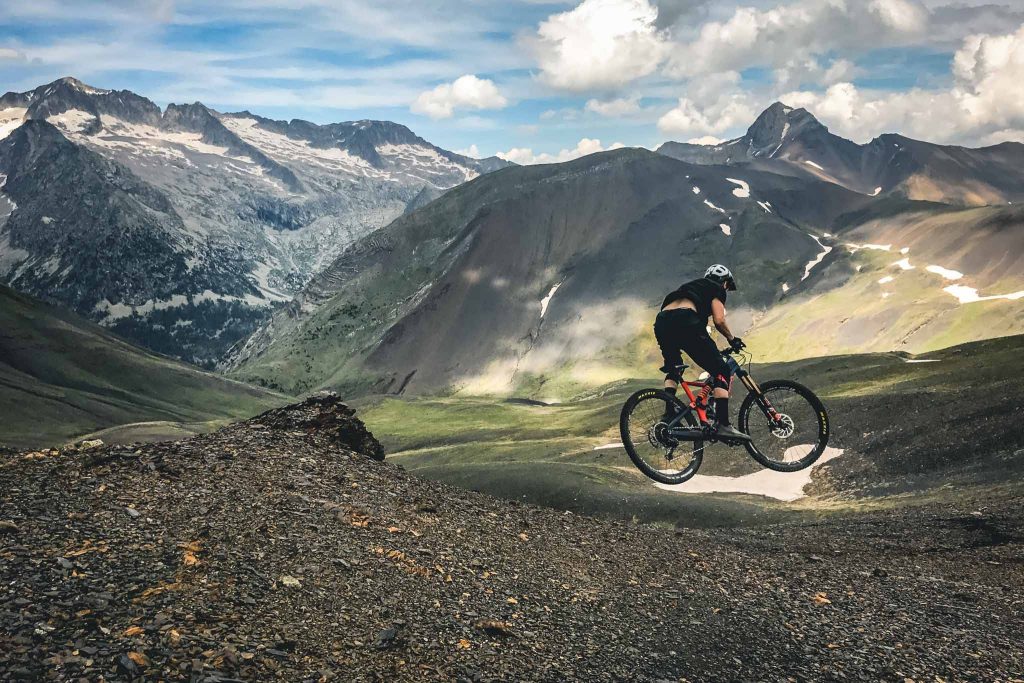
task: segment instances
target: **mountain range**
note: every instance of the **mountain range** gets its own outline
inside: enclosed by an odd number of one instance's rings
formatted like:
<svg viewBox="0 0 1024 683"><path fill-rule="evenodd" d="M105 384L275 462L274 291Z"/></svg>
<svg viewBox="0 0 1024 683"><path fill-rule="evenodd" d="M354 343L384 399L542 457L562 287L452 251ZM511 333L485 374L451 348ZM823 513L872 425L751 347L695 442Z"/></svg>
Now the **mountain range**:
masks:
<svg viewBox="0 0 1024 683"><path fill-rule="evenodd" d="M763 356L780 359L871 350L919 351L1024 330L1024 298L1022 212L1012 204L1024 179L1022 168L996 161L1024 158L1024 145L1012 143L974 151L906 140L886 161L875 159L878 141L862 147L831 134L806 111L774 104L731 146L664 145L657 154L637 148L601 153L563 164L505 169L463 184L432 203L353 243L224 363L233 376L292 393L327 385L358 393L409 392L517 393L555 402L615 379L649 374L660 364L650 326L662 295L713 262L725 262L737 272L742 288L729 302L736 324ZM961 191L923 197L913 189L944 185L977 188L970 198ZM983 207L969 206L984 196L995 202ZM728 146L744 153L722 158Z"/></svg>
<svg viewBox="0 0 1024 683"><path fill-rule="evenodd" d="M1021 210L1024 146L1013 142L980 149L942 146L886 134L862 146L833 134L807 111L773 103L740 138L713 146L667 142L655 152L633 148L591 155L568 163L521 167L496 159L472 160L433 146L397 123L364 121L324 125L270 120L248 112L219 113L200 104L159 106L140 96L65 80L0 98L0 278L14 288L65 306L152 350L229 372L232 376L291 394L327 386L365 393L519 393L553 401L614 379L648 373L659 364L649 324L665 292L717 261L731 265L742 288L729 302L732 318L765 357L777 359L873 350L921 351L1024 330Z"/></svg>
<svg viewBox="0 0 1024 683"><path fill-rule="evenodd" d="M0 96L0 281L78 312L150 348L209 366L264 319L276 304L287 301L346 245L461 182L508 164L498 158L475 160L431 145L404 126L386 121L357 121L320 126L303 120L275 121L244 112L224 115L198 103L161 108L133 92L96 89L69 77L31 90Z"/></svg>

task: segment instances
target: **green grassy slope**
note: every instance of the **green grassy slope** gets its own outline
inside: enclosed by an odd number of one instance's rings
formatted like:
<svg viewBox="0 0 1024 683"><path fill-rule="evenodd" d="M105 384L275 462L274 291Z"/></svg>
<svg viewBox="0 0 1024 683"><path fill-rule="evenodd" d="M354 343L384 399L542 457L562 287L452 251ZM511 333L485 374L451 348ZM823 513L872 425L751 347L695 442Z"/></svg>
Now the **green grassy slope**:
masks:
<svg viewBox="0 0 1024 683"><path fill-rule="evenodd" d="M172 423L158 432L175 434L179 423L200 423L252 415L284 400L278 395L204 372L190 366L140 349L78 316L17 293L4 286L0 289L0 444L16 447L46 446L109 427L131 423L157 421ZM203 428L194 424L187 431Z"/></svg>
<svg viewBox="0 0 1024 683"><path fill-rule="evenodd" d="M1024 391L1018 379L1024 369L1024 336L961 345L925 356L938 362L908 363L909 357L892 353L864 354L753 366L754 377L764 380L781 376L798 380L817 390L829 409L833 428L832 446L845 449L844 455L816 469L807 498L789 505L757 497L729 495L686 495L657 489L633 467L622 448L594 450L598 446L618 442L618 412L626 397L638 388L657 383L655 378L620 381L561 405L547 406L474 398L367 398L360 402L361 417L386 446L390 458L418 474L498 495L584 512L697 525L733 524L775 519L784 514L819 514L825 510L872 504L907 494L923 499L992 489L1019 480L1024 472ZM718 446L711 448L700 474L736 476L757 470L743 450Z"/></svg>

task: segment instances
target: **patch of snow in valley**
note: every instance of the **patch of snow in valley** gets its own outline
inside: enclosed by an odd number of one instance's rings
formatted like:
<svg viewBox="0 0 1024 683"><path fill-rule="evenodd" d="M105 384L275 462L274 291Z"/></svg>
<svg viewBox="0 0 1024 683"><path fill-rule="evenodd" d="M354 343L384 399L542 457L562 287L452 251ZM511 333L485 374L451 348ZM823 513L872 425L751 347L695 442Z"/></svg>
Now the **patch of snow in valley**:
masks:
<svg viewBox="0 0 1024 683"><path fill-rule="evenodd" d="M733 195L739 198L750 198L750 189L748 183L742 180L730 178L726 178L726 180L739 186L738 188L733 189Z"/></svg>
<svg viewBox="0 0 1024 683"><path fill-rule="evenodd" d="M561 286L562 282L559 282L551 287L547 295L542 299L540 303L541 307L541 318L543 319L545 315L550 302L552 298L560 286Z"/></svg>
<svg viewBox="0 0 1024 683"><path fill-rule="evenodd" d="M707 206L714 210L716 210L724 214L727 212L714 204L709 200L705 199L704 202Z"/></svg>
<svg viewBox="0 0 1024 683"><path fill-rule="evenodd" d="M805 160L804 163L817 169L822 171L826 170L824 168L813 161L809 160Z"/></svg>
<svg viewBox="0 0 1024 683"><path fill-rule="evenodd" d="M900 254L904 255L908 254L910 250L909 247L904 247L899 250Z"/></svg>
<svg viewBox="0 0 1024 683"><path fill-rule="evenodd" d="M940 359L913 359L903 358L903 362L913 364L920 363L929 363L940 362Z"/></svg>
<svg viewBox="0 0 1024 683"><path fill-rule="evenodd" d="M30 256L30 252L10 246L10 236L7 234L0 234L0 275L6 275L24 263Z"/></svg>
<svg viewBox="0 0 1024 683"><path fill-rule="evenodd" d="M824 258L832 251L833 247L824 245L818 237L811 235L811 236L823 250L811 261L805 265L805 271L800 281L806 280L809 277L811 272L814 267L821 263Z"/></svg>
<svg viewBox="0 0 1024 683"><path fill-rule="evenodd" d="M915 267L911 265L908 258L904 258L892 264L899 267L900 269L905 271L914 269Z"/></svg>
<svg viewBox="0 0 1024 683"><path fill-rule="evenodd" d="M882 187L876 187L873 192L868 195L873 197L878 195L882 192Z"/></svg>
<svg viewBox="0 0 1024 683"><path fill-rule="evenodd" d="M800 471L787 473L764 469L750 474L734 477L697 474L687 482L671 485L659 483L654 484L657 488L684 494L733 493L763 496L786 502L795 501L805 496L804 489L811 481L813 471L823 464L842 455L843 449L826 447L825 451L812 466Z"/></svg>
<svg viewBox="0 0 1024 683"><path fill-rule="evenodd" d="M23 118L28 109L25 108L12 108L0 111L0 140L5 138L23 123Z"/></svg>
<svg viewBox="0 0 1024 683"><path fill-rule="evenodd" d="M52 217L48 216L43 216L42 215L41 220L43 224L48 225L52 223L54 219Z"/></svg>
<svg viewBox="0 0 1024 683"><path fill-rule="evenodd" d="M893 281L895 277L891 276L886 276L878 280L878 284L886 284Z"/></svg>
<svg viewBox="0 0 1024 683"><path fill-rule="evenodd" d="M771 206L768 202L758 201L758 205L767 213L771 213Z"/></svg>
<svg viewBox="0 0 1024 683"><path fill-rule="evenodd" d="M68 110L59 114L49 116L46 120L51 124L60 129L72 134L81 132L85 128L96 120L96 117L91 113L80 110Z"/></svg>
<svg viewBox="0 0 1024 683"><path fill-rule="evenodd" d="M256 281L257 286L266 298L275 301L289 301L292 297L278 290L272 286L269 281L269 276L276 266L266 263L258 263L254 269L252 274Z"/></svg>
<svg viewBox="0 0 1024 683"><path fill-rule="evenodd" d="M594 447L593 451L607 450L611 449L624 448L624 445L621 443L610 443L608 444L602 445Z"/></svg>
<svg viewBox="0 0 1024 683"><path fill-rule="evenodd" d="M723 233L727 236L731 236L731 227L727 224L723 223L719 225L719 226Z"/></svg>
<svg viewBox="0 0 1024 683"><path fill-rule="evenodd" d="M692 189L692 190L695 195L699 195L701 191L701 190L699 187L695 186Z"/></svg>
<svg viewBox="0 0 1024 683"><path fill-rule="evenodd" d="M781 287L783 292L784 293L788 292L790 288L788 284L789 283L782 283Z"/></svg>
<svg viewBox="0 0 1024 683"><path fill-rule="evenodd" d="M851 250L852 253L862 249L867 250L871 250L890 251L892 246L893 245L864 244L860 245L852 243L846 243L845 246Z"/></svg>
<svg viewBox="0 0 1024 683"><path fill-rule="evenodd" d="M964 304L1002 299L1007 300L1016 300L1024 298L1024 291L1019 291L1007 294L983 296L979 295L977 289L962 285L949 285L942 290L957 298L960 304Z"/></svg>
<svg viewBox="0 0 1024 683"><path fill-rule="evenodd" d="M956 280L960 279L964 276L961 272L935 265L928 265L925 270L932 273L937 274L948 280Z"/></svg>

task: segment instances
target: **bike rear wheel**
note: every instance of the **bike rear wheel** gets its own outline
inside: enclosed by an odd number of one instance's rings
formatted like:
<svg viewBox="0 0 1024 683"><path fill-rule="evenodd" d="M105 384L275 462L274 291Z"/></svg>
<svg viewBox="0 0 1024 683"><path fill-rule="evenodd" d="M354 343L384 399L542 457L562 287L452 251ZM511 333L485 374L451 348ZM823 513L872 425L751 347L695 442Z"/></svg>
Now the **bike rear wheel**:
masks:
<svg viewBox="0 0 1024 683"><path fill-rule="evenodd" d="M702 461L704 445L703 441L682 441L672 438L662 418L668 405L684 412L678 427L696 429L700 426L690 409L665 391L653 389L646 389L635 393L625 402L620 415L620 433L625 450L638 469L651 479L664 484L678 484L686 481L696 474Z"/></svg>
<svg viewBox="0 0 1024 683"><path fill-rule="evenodd" d="M759 463L769 469L782 472L793 472L809 467L823 454L829 439L829 423L826 409L818 397L809 389L798 383L787 380L772 380L760 385L761 394L780 417L780 421L773 421L759 401L756 393L750 392L741 405L739 413L739 428L753 439L745 444L747 451Z"/></svg>

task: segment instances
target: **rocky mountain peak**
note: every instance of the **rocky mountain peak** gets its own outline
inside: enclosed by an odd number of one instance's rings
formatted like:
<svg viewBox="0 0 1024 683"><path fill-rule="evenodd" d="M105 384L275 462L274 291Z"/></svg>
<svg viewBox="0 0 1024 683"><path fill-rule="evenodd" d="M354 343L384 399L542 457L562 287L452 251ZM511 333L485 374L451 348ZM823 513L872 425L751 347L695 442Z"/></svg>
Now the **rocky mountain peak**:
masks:
<svg viewBox="0 0 1024 683"><path fill-rule="evenodd" d="M770 155L789 139L794 138L805 132L813 130L827 130L807 109L790 107L781 102L775 102L761 113L748 130L746 136L755 155Z"/></svg>

